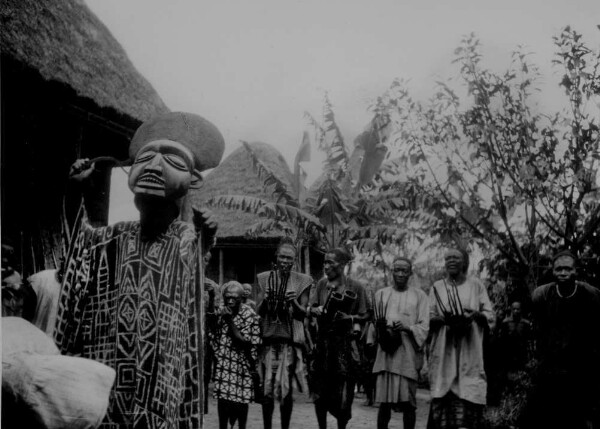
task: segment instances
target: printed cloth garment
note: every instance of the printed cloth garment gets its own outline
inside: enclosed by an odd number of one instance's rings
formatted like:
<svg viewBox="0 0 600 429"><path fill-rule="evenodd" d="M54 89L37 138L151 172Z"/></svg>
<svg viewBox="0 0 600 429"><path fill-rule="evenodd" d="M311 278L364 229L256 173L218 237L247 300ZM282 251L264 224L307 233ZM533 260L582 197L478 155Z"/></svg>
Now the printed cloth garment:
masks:
<svg viewBox="0 0 600 429"><path fill-rule="evenodd" d="M214 378L214 398L241 403L250 403L254 398L253 383L250 370L250 364L242 349L236 346L231 337L227 323L220 317L213 332L209 333L214 353L216 364ZM233 323L244 337L252 344L250 352L255 363L258 355L257 348L261 341L259 319L255 312L249 307L241 304L239 312L233 319Z"/></svg>
<svg viewBox="0 0 600 429"><path fill-rule="evenodd" d="M173 222L164 233L151 240L142 240L139 222L124 222L101 228L93 228L84 221L70 248L60 300L55 340L63 353L93 359L116 370L116 380L111 392L107 414L100 427L104 429L160 428L169 429L195 428L201 426L201 372L198 347L202 334L198 330L196 307L196 286L198 255L197 237L193 225L179 221Z"/></svg>
<svg viewBox="0 0 600 429"><path fill-rule="evenodd" d="M475 404L460 398L450 391L447 395L442 398L433 398L431 403L427 426L427 429L453 429L460 428L477 429L482 427L483 414L484 406L480 404Z"/></svg>

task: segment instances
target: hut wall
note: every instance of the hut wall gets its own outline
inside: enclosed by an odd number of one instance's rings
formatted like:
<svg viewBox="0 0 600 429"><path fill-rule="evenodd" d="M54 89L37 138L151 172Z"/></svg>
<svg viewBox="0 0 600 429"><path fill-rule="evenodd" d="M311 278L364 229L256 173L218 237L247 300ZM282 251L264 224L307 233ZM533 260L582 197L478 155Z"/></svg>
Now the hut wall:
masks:
<svg viewBox="0 0 600 429"><path fill-rule="evenodd" d="M78 97L72 89L66 85L44 80L38 72L3 54L1 81L2 149L1 168L2 240L12 242L21 265L20 270L25 275L53 266L60 254L64 240L63 215L73 219L80 202L79 194L68 181L68 173L70 166L77 158L110 155L122 159L126 158L129 138L139 123L120 115L112 109L101 109L90 100ZM92 223L98 225L107 223L110 179L110 171L106 168L98 174L89 192L95 203L87 209ZM68 194L72 194L72 198L63 198Z"/></svg>
<svg viewBox="0 0 600 429"><path fill-rule="evenodd" d="M207 268L207 276L218 283L220 277L219 268L219 255L223 254L223 282L234 280L243 283L247 283L252 284L256 282L256 274L270 269L274 261L275 247L267 248L255 248L249 249L245 247L233 247L227 248L217 247L211 251L212 257Z"/></svg>

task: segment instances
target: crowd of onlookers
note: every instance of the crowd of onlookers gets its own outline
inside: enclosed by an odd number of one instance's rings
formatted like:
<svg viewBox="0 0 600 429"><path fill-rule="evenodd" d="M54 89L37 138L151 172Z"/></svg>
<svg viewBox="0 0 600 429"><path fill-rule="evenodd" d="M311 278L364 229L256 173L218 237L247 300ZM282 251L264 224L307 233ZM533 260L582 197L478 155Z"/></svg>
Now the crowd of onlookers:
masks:
<svg viewBox="0 0 600 429"><path fill-rule="evenodd" d="M490 427L484 416L487 403L497 402L515 386L514 380L524 376L530 380L525 403L512 426L523 428L598 428L600 398L595 387L600 379L600 291L576 279L576 257L568 251L557 252L552 263L553 282L538 287L528 303L530 318L524 316L524 303L514 300L503 319L498 318L483 282L468 274L469 254L461 248L449 248L445 255L445 275L432 285L428 295L419 288L409 286L413 261L400 256L394 259L392 267L393 285L369 294L360 283L347 276L345 267L352 258L344 249L331 249L324 257L324 277L314 284L308 276L290 270L297 252L293 244L284 240L277 250L277 263L271 271L260 273L255 288L235 282L210 286L208 312L210 344L216 357L213 377L221 429L238 422L240 428L245 427L249 401L262 403L264 428L271 428L275 402L279 404L282 428L289 428L295 392L309 392L313 400L319 428L326 428L328 412L336 418L338 428L345 428L351 418L354 395L359 388L365 392L369 404L378 404L377 428L387 428L394 411L401 412L405 429L416 426L416 394L419 383L429 387L431 399L427 425L428 429Z"/></svg>
<svg viewBox="0 0 600 429"><path fill-rule="evenodd" d="M282 428L289 428L296 392L311 393L319 428L326 428L328 412L336 418L338 428L345 428L351 418L354 395L362 388L369 404L378 404L377 428L387 428L394 412L401 412L405 429L415 428L418 384L429 387L431 399L427 428L484 428L484 411L492 396L500 397L525 370L531 382L516 428L597 428L600 404L596 386L600 380L600 291L576 279L576 257L568 251L558 252L553 259L553 282L539 287L533 292L528 319L524 315L523 302L512 301L506 317L498 320L484 284L475 277L467 275L469 256L462 248L448 248L445 257L445 276L432 285L428 294L408 284L413 271L412 260L399 256L394 259L391 272L394 283L371 294L359 283L346 275L346 267L352 256L344 249L331 249L324 257L324 277L315 283L310 276L291 270L297 254L293 241L284 239L279 245L273 269L259 274L255 286L231 281L221 286L205 279L206 340L204 346L205 411L207 407L208 383L212 380L220 428L246 427L249 402L261 402L264 428L271 429L276 404L280 411ZM26 318L49 336L54 333L62 269L41 271L24 281L16 270L11 247L2 246L2 315ZM425 364L427 382L422 382Z"/></svg>

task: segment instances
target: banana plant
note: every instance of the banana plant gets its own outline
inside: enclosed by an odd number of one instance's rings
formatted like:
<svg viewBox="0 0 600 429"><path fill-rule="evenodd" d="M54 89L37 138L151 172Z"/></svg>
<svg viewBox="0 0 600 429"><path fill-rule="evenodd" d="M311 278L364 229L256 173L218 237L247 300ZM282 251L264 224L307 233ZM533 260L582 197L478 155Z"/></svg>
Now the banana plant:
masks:
<svg viewBox="0 0 600 429"><path fill-rule="evenodd" d="M240 195L220 195L210 199L207 205L252 213L259 216L259 221L248 228L248 234L256 236L269 231L277 230L291 236L295 235L298 246L308 244L321 251L342 245L356 247L358 251L372 251L382 245L401 242L410 231L410 223L417 220L422 228L432 228L438 219L424 211L407 192L410 188L400 186L393 180L385 180L381 174L388 151L387 140L390 121L386 116L377 111L363 133L356 138L353 151L349 154L341 131L336 122L332 104L326 94L324 105L322 123L308 113L304 114L308 124L314 128L318 146L326 155L322 174L301 202L298 189L291 189L258 158L250 145L245 142L241 142L251 160L254 171L274 198L275 202L259 198Z"/></svg>

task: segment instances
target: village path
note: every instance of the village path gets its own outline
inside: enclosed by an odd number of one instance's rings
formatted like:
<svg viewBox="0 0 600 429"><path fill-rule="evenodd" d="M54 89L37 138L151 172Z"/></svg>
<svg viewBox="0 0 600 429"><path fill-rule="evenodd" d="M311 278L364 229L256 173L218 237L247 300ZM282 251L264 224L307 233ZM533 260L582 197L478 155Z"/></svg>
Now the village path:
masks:
<svg viewBox="0 0 600 429"><path fill-rule="evenodd" d="M292 416L291 429L318 429L313 403L308 396L299 394L296 399ZM378 408L365 405L365 394L356 394L353 406L353 416L346 429L375 429ZM427 418L429 410L429 390L419 389L417 393L417 422L416 429L425 429L427 424ZM263 429L261 406L254 403L250 405L247 429ZM216 410L216 401L211 395L209 402L209 413L204 416L204 428L209 429L218 428L218 418ZM388 429L403 429L402 414L393 413ZM276 408L273 421L273 429L281 429L278 408ZM336 420L328 414L328 428L336 429ZM237 424L233 427L238 428Z"/></svg>

